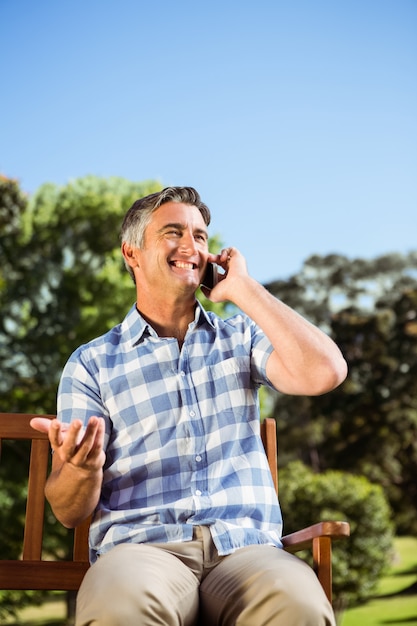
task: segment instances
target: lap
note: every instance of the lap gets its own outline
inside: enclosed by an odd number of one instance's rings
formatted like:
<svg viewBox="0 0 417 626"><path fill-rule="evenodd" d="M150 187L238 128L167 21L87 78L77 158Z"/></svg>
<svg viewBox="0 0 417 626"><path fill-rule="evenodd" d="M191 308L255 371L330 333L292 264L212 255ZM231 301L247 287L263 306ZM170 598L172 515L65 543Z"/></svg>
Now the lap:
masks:
<svg viewBox="0 0 417 626"><path fill-rule="evenodd" d="M272 546L249 546L219 560L214 567L204 570L204 550L201 540L158 547L151 544L124 544L114 548L95 563L87 573L77 598L77 626L97 625L128 626L140 623L144 626L160 623L169 625L240 626L267 625L275 626L334 624L331 609L312 570L298 558Z"/></svg>

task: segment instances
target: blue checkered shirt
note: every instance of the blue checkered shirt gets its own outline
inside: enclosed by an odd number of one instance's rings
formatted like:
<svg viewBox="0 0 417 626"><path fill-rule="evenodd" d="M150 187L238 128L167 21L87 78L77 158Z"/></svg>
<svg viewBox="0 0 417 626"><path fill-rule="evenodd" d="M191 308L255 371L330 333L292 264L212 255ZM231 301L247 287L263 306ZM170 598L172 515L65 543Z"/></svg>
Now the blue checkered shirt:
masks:
<svg viewBox="0 0 417 626"><path fill-rule="evenodd" d="M174 542L192 540L194 525L208 525L219 554L225 555L250 544L269 544L281 546L282 517L259 433L258 387L268 383L265 366L273 347L260 329L243 313L225 321L198 305L194 322L190 324L181 351L175 338L159 337L133 306L124 321L106 334L77 349L70 358L63 371L58 394L58 417L65 423L79 417L85 424L91 415L103 416L106 424L105 448L106 458L101 495L90 530L90 557L92 561L121 542Z"/></svg>

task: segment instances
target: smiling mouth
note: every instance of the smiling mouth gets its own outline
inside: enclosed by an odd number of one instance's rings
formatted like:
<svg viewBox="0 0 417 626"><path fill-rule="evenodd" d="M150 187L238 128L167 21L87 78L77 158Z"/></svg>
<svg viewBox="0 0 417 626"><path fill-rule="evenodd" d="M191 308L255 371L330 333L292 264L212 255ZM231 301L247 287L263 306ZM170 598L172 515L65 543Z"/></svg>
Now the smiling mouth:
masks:
<svg viewBox="0 0 417 626"><path fill-rule="evenodd" d="M197 269L197 265L191 262L179 261L173 261L169 263L171 266L182 269L190 269L192 270Z"/></svg>

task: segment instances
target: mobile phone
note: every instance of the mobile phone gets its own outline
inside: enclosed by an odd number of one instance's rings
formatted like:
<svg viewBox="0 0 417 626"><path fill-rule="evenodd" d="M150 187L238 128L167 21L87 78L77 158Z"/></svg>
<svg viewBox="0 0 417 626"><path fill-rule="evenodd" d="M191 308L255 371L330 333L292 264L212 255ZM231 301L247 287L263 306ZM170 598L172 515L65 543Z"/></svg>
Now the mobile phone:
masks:
<svg viewBox="0 0 417 626"><path fill-rule="evenodd" d="M205 287L210 290L217 284L218 280L218 273L217 266L209 262L207 264L206 271L201 284Z"/></svg>

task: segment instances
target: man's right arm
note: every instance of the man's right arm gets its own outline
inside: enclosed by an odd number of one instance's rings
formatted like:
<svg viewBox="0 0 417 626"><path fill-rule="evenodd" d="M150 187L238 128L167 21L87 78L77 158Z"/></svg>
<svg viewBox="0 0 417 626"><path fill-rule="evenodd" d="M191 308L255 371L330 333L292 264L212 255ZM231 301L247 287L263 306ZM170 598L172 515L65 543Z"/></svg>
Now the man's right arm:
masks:
<svg viewBox="0 0 417 626"><path fill-rule="evenodd" d="M81 420L75 420L68 426L56 420L49 420L41 418L34 418L31 423L32 427L43 432L47 432L53 452L52 470L47 482L45 492L47 498L57 519L66 527L76 527L94 511L99 500L102 483L105 454L103 448L105 427L103 418L91 417L83 433Z"/></svg>

